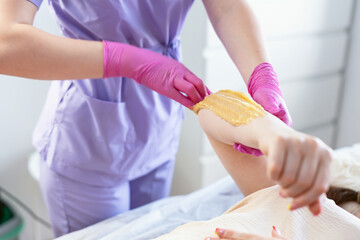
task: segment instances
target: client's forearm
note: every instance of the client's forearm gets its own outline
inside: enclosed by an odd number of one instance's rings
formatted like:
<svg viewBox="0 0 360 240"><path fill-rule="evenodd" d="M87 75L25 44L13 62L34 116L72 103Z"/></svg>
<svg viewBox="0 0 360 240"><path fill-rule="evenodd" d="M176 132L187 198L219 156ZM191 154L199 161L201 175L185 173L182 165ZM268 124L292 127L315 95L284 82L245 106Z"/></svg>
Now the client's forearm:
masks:
<svg viewBox="0 0 360 240"><path fill-rule="evenodd" d="M232 161L236 161L237 154L233 154L234 150L230 146L225 148L225 145L232 145L235 143L240 143L247 146L260 149L266 155L266 171L269 179L278 183L282 188L281 192L283 196L291 197L294 199L289 208L293 210L308 205L310 209L314 214L318 214L321 210L319 203L319 199L320 195L326 192L329 186L330 164L332 157L332 150L319 139L296 131L290 128L277 118L266 112L260 106L250 99L242 94L229 91L220 91L220 92L212 94L196 105L193 110L199 115L199 120L202 127L207 134L222 162ZM226 168L231 169L231 166Z"/></svg>
<svg viewBox="0 0 360 240"><path fill-rule="evenodd" d="M247 146L259 149L263 151L267 151L269 141L277 136L283 135L285 136L290 134L294 131L277 118L263 110L263 108L251 99L244 95L244 94L231 91L221 91L208 97L202 102L198 104L194 107L194 111L198 113L200 123L207 135L224 143L231 145L235 143L241 143Z"/></svg>
<svg viewBox="0 0 360 240"><path fill-rule="evenodd" d="M254 114L248 114L252 111L248 109L241 110L239 106L235 107L231 103L227 102L223 106L226 110L239 108L226 116L218 111L222 109L222 100L212 95L211 99L206 99L201 106L196 106L195 111L198 110L199 120L202 127L207 135L212 146L223 165L241 190L244 195L248 195L263 188L275 185L274 181L267 177L266 170L266 156L257 157L239 152L234 150L232 146L235 143L241 143L254 148L260 148L260 143L265 133L269 135L279 127L278 125L283 126L282 122L279 123L276 118L266 112L262 112L262 116L254 119ZM240 119L237 124L241 123L249 122L245 125L234 126L237 119ZM223 119L228 117L233 114L236 114L231 117L229 122ZM239 102L236 104L249 103L249 99L244 102ZM218 105L215 107L210 105L213 101ZM216 111L222 118L215 114ZM243 114L243 116L238 117L239 114ZM230 120L234 120L232 125Z"/></svg>
<svg viewBox="0 0 360 240"><path fill-rule="evenodd" d="M277 118L272 115L267 113L263 116L255 119L245 125L234 126L222 119L210 110L206 109L202 109L198 114L200 123L207 135L217 140L226 144L232 145L235 143L241 143L247 146L259 149L265 153L268 151L268 143L273 139L280 135L284 136L290 134L294 131Z"/></svg>
<svg viewBox="0 0 360 240"><path fill-rule="evenodd" d="M212 146L220 160L222 164L233 179L243 194L246 196L259 190L273 185L276 183L274 181L267 177L266 170L266 164L267 160L265 156L256 157L252 155L239 152L234 150L231 144L226 144L214 138L209 135L207 135L210 142Z"/></svg>

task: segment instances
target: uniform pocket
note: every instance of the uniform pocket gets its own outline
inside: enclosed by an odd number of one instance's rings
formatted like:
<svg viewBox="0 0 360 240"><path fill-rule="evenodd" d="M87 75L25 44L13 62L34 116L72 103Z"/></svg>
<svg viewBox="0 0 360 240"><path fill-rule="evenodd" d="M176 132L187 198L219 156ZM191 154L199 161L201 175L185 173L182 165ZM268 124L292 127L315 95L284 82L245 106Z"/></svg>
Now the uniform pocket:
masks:
<svg viewBox="0 0 360 240"><path fill-rule="evenodd" d="M112 144L118 144L122 142L129 142L133 141L134 134L134 127L127 113L126 108L126 104L123 102L113 102L105 101L94 98L88 96L84 96L88 111L86 114L88 117L89 128L91 128L93 133L95 137L99 137L104 139L107 143Z"/></svg>
<svg viewBox="0 0 360 240"><path fill-rule="evenodd" d="M54 137L56 138L56 148L59 153L58 156L62 154L64 160L83 169L109 172L109 168L116 161L125 157L129 148L135 141L135 134L133 125L126 111L126 104L123 102L112 102L100 100L83 94L74 84L64 97L58 109L58 120ZM85 163L92 163L88 165Z"/></svg>

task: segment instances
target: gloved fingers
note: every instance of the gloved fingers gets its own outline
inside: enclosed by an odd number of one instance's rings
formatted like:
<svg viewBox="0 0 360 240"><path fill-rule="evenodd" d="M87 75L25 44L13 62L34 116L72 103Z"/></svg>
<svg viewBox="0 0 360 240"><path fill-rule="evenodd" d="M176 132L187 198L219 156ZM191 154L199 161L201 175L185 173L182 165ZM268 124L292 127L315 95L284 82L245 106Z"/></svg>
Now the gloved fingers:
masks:
<svg viewBox="0 0 360 240"><path fill-rule="evenodd" d="M207 96L212 94L212 93L207 86L205 86L206 88Z"/></svg>
<svg viewBox="0 0 360 240"><path fill-rule="evenodd" d="M255 102L256 101L259 104L268 112L274 115L275 113L279 111L279 105L280 103L277 98L278 95L275 95L271 90L262 88L263 89L260 89L251 96Z"/></svg>
<svg viewBox="0 0 360 240"><path fill-rule="evenodd" d="M283 115L280 119L290 127L292 127L292 119L287 109L284 109L285 113Z"/></svg>
<svg viewBox="0 0 360 240"><path fill-rule="evenodd" d="M292 126L292 122L291 118L286 109L285 109L281 107L280 107L277 112L276 111L273 115L280 119L281 120L286 124L291 127Z"/></svg>
<svg viewBox="0 0 360 240"><path fill-rule="evenodd" d="M194 74L191 72L189 72L185 74L184 78L189 82L193 84L196 88L199 94L202 98L203 99L206 95L207 97L207 89L203 81Z"/></svg>
<svg viewBox="0 0 360 240"><path fill-rule="evenodd" d="M259 101L257 101L259 104L263 106L266 111L272 114L281 120L289 126L292 126L292 122L291 117L286 107L285 103L280 99L275 98L277 97L270 97L270 96L267 98L265 97Z"/></svg>
<svg viewBox="0 0 360 240"><path fill-rule="evenodd" d="M238 151L242 153L244 153L252 155L258 157L256 156L260 156L264 154L258 149L252 148L244 145L240 143L234 143L233 148Z"/></svg>
<svg viewBox="0 0 360 240"><path fill-rule="evenodd" d="M184 79L180 78L176 78L174 81L174 88L180 92L185 93L187 97L191 100L193 104L195 104L203 100L203 99L197 90L197 88L191 83Z"/></svg>
<svg viewBox="0 0 360 240"><path fill-rule="evenodd" d="M281 99L278 106L278 111L273 114L289 126L291 127L292 125L292 120L286 105L284 100L281 97Z"/></svg>
<svg viewBox="0 0 360 240"><path fill-rule="evenodd" d="M272 90L271 88L267 88L263 87L264 88L259 88L251 94L252 98L259 104L268 112L272 114L277 117L284 122L289 126L292 126L292 120L284 100L281 93L279 89Z"/></svg>
<svg viewBox="0 0 360 240"><path fill-rule="evenodd" d="M174 89L173 90L171 96L172 99L178 102L184 106L190 109L191 109L194 104L193 103L191 100L179 92L178 90Z"/></svg>

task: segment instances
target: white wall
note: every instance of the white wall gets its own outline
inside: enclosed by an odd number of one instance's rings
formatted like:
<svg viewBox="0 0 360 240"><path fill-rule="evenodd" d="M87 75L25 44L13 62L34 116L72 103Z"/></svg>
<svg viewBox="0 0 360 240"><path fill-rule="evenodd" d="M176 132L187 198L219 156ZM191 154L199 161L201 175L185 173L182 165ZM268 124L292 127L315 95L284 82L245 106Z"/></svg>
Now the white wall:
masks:
<svg viewBox="0 0 360 240"><path fill-rule="evenodd" d="M193 176L198 176L201 171L201 166L199 161L202 151L203 146L198 143L202 142L204 137L200 126L197 120L197 117L191 110L185 109L185 118L182 127L179 150L177 155L177 159L173 181L172 190L172 195L184 194L195 190L201 187L201 179ZM190 11L184 25L184 29L181 36L183 51L182 50L183 61L186 66L198 76L203 79L205 63L203 55L203 47L206 35L206 15L204 7L201 1L195 1L193 6Z"/></svg>
<svg viewBox="0 0 360 240"><path fill-rule="evenodd" d="M339 113L339 126L337 134L337 147L348 146L360 142L360 126L359 122L360 116L360 73L359 69L360 63L360 4L357 0L355 10L355 14L353 24L351 31L351 40L349 48L349 56L345 72L346 81L344 85L343 99Z"/></svg>
<svg viewBox="0 0 360 240"><path fill-rule="evenodd" d="M29 175L27 168L27 161L30 154L34 149L31 143L31 138L32 132L40 114L46 95L49 83L44 81L37 81L26 79L0 75L0 149L0 185L25 203L42 217L48 219L37 182ZM31 219L27 213L19 209L20 212L25 219L25 226L20 239L34 239L38 240L51 238L52 234L49 230L40 226ZM44 3L35 20L35 26L45 30L54 34L59 34L54 22L51 17L46 5Z"/></svg>

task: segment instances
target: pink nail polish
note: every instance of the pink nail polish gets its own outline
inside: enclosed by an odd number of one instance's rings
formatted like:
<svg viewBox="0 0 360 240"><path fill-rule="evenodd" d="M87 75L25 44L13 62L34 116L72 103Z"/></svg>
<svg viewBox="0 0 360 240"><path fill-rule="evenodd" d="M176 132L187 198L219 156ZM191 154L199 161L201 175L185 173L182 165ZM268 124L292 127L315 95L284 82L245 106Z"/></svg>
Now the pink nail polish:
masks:
<svg viewBox="0 0 360 240"><path fill-rule="evenodd" d="M215 233L217 235L220 237L222 237L224 234L225 230L224 229L216 228Z"/></svg>
<svg viewBox="0 0 360 240"><path fill-rule="evenodd" d="M274 226L273 227L273 231L274 231L279 235L281 235L280 231Z"/></svg>
<svg viewBox="0 0 360 240"><path fill-rule="evenodd" d="M281 193L283 192L279 192L279 196L283 198L285 198L285 196Z"/></svg>

